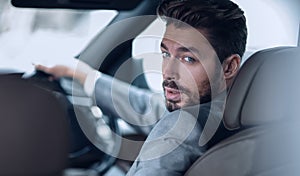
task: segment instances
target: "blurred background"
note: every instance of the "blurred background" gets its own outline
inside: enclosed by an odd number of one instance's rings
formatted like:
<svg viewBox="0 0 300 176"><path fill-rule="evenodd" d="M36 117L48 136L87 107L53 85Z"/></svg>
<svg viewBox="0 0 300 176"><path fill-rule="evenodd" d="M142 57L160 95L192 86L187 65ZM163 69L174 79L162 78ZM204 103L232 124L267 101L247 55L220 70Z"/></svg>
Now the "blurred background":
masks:
<svg viewBox="0 0 300 176"><path fill-rule="evenodd" d="M79 10L37 9L25 9L12 7L9 0L0 0L0 68L6 68L15 69L21 71L26 71L33 68L31 63L37 63L41 62L45 64L65 63L74 56L75 56L84 48L94 35L104 27L113 19L117 12L112 10Z"/></svg>

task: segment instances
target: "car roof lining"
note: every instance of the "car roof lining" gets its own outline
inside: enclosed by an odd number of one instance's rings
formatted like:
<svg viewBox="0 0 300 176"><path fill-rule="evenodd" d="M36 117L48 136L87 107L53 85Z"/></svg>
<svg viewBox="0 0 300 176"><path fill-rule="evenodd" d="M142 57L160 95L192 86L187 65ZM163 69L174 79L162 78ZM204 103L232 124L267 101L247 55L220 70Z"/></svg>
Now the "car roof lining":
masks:
<svg viewBox="0 0 300 176"><path fill-rule="evenodd" d="M128 1L120 0L11 0L11 4L16 7L29 8L50 8L71 9L101 9L116 10L120 11L121 10L132 10L136 8L143 0L132 0Z"/></svg>

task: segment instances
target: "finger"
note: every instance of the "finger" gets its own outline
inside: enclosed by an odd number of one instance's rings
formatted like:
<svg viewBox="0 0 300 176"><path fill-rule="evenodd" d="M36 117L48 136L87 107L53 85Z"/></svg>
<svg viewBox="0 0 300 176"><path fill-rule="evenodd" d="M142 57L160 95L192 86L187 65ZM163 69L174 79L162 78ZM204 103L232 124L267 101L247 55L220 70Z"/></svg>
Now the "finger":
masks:
<svg viewBox="0 0 300 176"><path fill-rule="evenodd" d="M38 70L48 73L50 70L51 69L47 67L42 65L35 65L35 69Z"/></svg>
<svg viewBox="0 0 300 176"><path fill-rule="evenodd" d="M41 65L37 64L39 65L34 65L35 69L38 70L42 70L46 67Z"/></svg>

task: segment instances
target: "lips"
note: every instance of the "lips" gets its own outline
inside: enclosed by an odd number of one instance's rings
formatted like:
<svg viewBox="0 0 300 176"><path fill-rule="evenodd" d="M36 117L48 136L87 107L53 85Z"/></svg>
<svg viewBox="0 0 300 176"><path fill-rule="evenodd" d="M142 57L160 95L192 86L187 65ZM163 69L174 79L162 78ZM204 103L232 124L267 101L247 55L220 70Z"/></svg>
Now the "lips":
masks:
<svg viewBox="0 0 300 176"><path fill-rule="evenodd" d="M181 100L181 94L180 90L168 87L164 87L165 91L165 96L168 101L177 102Z"/></svg>

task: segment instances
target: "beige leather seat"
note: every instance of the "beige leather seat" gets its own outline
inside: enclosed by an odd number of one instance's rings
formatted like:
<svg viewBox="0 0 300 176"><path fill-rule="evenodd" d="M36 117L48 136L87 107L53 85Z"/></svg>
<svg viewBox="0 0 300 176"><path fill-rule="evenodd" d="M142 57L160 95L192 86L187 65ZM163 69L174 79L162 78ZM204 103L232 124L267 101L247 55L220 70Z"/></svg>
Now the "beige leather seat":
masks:
<svg viewBox="0 0 300 176"><path fill-rule="evenodd" d="M19 176L29 175L32 176L40 176L44 175L51 176L62 175L64 169L67 165L67 162L69 147L68 143L69 139L68 129L65 112L61 108L55 96L50 92L34 86L21 79L18 75L0 75L0 139L1 143L0 148L0 175Z"/></svg>
<svg viewBox="0 0 300 176"><path fill-rule="evenodd" d="M230 130L239 130L236 134L222 141L213 147L194 163L194 165L187 171L186 175L217 176L221 175L224 176L283 176L300 176L300 48L286 47L281 47L261 51L253 55L242 67L229 93L224 116L223 121L226 127Z"/></svg>

